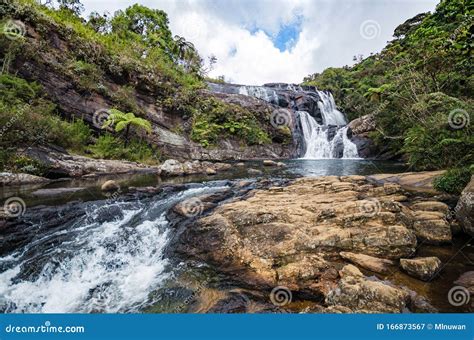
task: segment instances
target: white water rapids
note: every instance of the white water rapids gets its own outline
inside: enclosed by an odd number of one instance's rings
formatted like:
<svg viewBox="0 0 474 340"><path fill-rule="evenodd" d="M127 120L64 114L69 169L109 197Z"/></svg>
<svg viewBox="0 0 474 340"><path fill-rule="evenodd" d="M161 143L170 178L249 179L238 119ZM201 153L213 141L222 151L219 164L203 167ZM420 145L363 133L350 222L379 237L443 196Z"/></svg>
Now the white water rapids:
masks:
<svg viewBox="0 0 474 340"><path fill-rule="evenodd" d="M39 236L12 255L0 257L0 268L8 268L0 274L0 307L3 313L96 313L138 312L152 303L149 296L174 274L168 266L169 261L164 255L164 251L169 241L170 232L166 215L167 210L181 200L223 187L202 187L189 189L180 193L174 193L169 197L146 203L140 202L115 202L89 207L86 214L72 221L65 221L64 226L54 232L44 231L38 226ZM99 217L104 210L110 211L117 218L103 222ZM33 275L29 269L33 267L37 271Z"/></svg>
<svg viewBox="0 0 474 340"><path fill-rule="evenodd" d="M300 118L301 127L306 149L303 159L319 159L342 158L358 158L357 146L348 138L347 133L346 120L344 114L337 110L335 102L332 94L322 91L317 91L321 100L317 103L320 110L323 121L322 125L318 124L314 118L307 111L298 111L297 113ZM329 125L337 126L337 130L333 138L329 137ZM338 157L340 154L342 148L342 157Z"/></svg>

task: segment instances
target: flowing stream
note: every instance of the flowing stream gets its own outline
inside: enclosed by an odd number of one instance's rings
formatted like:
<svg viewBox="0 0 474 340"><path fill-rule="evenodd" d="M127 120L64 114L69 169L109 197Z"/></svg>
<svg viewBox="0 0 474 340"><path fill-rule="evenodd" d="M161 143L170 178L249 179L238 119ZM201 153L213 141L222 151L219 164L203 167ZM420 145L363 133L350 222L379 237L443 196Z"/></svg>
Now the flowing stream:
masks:
<svg viewBox="0 0 474 340"><path fill-rule="evenodd" d="M8 313L46 313L137 312L156 302L150 297L152 292L161 287L173 274L164 252L169 240L170 229L165 215L168 210L178 202L194 196L224 188L220 186L201 185L181 192L150 200L136 200L129 202L105 200L79 206L79 211L72 217L66 216L63 224L51 230L45 220L34 221L29 229L23 230L32 240L11 254L0 258L0 311Z"/></svg>

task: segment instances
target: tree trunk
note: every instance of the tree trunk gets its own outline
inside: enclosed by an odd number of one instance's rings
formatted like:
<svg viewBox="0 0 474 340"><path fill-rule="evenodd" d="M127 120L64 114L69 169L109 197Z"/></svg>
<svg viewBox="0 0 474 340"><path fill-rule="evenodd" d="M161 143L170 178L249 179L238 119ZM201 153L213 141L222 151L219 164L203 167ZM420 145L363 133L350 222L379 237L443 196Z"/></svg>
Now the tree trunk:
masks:
<svg viewBox="0 0 474 340"><path fill-rule="evenodd" d="M129 141L129 134L130 124L128 124L126 128L125 137L125 149L128 145Z"/></svg>

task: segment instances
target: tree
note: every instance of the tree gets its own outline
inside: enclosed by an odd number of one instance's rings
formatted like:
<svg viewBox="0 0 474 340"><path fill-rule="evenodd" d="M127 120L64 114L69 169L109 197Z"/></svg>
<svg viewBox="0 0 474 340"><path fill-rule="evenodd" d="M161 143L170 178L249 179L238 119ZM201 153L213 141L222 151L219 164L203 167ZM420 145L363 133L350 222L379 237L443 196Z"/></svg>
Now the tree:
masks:
<svg viewBox="0 0 474 340"><path fill-rule="evenodd" d="M96 32L104 34L110 32L110 22L108 18L108 14L106 12L102 15L97 12L93 12L89 15L88 24L88 25L92 27Z"/></svg>
<svg viewBox="0 0 474 340"><path fill-rule="evenodd" d="M68 10L75 14L79 16L84 10L84 6L82 4L79 0L58 0L59 8Z"/></svg>
<svg viewBox="0 0 474 340"><path fill-rule="evenodd" d="M172 34L168 26L169 22L167 14L163 11L154 9L151 9L141 5L136 4L123 11L120 10L116 12L114 17L111 22L112 32L118 34L120 37L133 40L141 40L147 47L152 48L158 46L168 49L170 48L173 41Z"/></svg>
<svg viewBox="0 0 474 340"><path fill-rule="evenodd" d="M145 119L140 118L135 116L133 112L125 113L116 109L112 109L106 121L102 127L104 129L113 125L115 132L122 132L125 128L125 147L128 147L130 127L133 126L144 129L148 132L151 132L151 126L150 122Z"/></svg>

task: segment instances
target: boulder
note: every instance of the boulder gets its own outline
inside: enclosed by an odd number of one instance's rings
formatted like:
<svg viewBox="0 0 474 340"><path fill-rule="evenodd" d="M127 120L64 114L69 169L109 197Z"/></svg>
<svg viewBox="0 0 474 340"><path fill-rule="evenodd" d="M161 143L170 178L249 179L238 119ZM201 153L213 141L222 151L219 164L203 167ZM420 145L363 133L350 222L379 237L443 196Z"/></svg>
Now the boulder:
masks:
<svg viewBox="0 0 474 340"><path fill-rule="evenodd" d="M419 257L421 258L407 259L401 259L400 262L401 268L405 271L410 275L424 281L429 281L433 279L439 272L441 268L442 262L436 257Z"/></svg>
<svg viewBox="0 0 474 340"><path fill-rule="evenodd" d="M474 176L472 176L470 181L466 187L462 192L459 200L457 204L455 209L456 213L456 217L460 224L464 232L471 236L474 236Z"/></svg>
<svg viewBox="0 0 474 340"><path fill-rule="evenodd" d="M183 164L176 160L172 159L168 159L160 166L162 175L167 176L181 176L185 174L185 170L183 166Z"/></svg>
<svg viewBox="0 0 474 340"><path fill-rule="evenodd" d="M410 294L406 291L400 288L388 285L387 283L367 278L354 265L346 265L339 273L341 278L336 287L329 292L325 300L326 304L334 306L343 306L350 309L351 312L362 313L402 313L406 308L410 301Z"/></svg>
<svg viewBox="0 0 474 340"><path fill-rule="evenodd" d="M103 191L115 191L120 189L120 187L116 181L112 180L109 180L102 184L101 189Z"/></svg>
<svg viewBox="0 0 474 340"><path fill-rule="evenodd" d="M372 114L368 114L370 115L365 115L360 117L353 120L348 124L348 128L350 128L353 135L358 135L373 131L374 131L376 127L375 116Z"/></svg>
<svg viewBox="0 0 474 340"><path fill-rule="evenodd" d="M344 259L350 261L356 265L376 273L382 273L382 274L390 272L390 266L394 266L394 262L390 260L382 259L375 257L363 254L359 254L348 252L340 252L340 256Z"/></svg>

